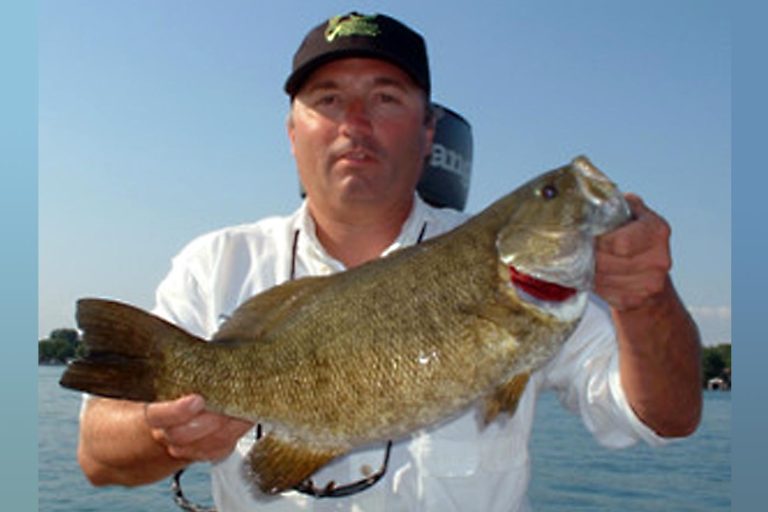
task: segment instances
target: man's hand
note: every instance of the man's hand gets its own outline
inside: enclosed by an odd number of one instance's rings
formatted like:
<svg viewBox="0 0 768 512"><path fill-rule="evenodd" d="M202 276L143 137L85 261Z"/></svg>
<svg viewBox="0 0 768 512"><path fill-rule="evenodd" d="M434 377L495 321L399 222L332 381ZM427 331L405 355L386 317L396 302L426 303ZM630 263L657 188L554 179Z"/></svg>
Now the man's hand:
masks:
<svg viewBox="0 0 768 512"><path fill-rule="evenodd" d="M667 277L672 264L671 260L669 240L671 231L667 222L644 204L641 198L632 194L627 194L626 198L636 219L628 224L597 239L596 250L596 268L594 284L595 292L600 296L614 309L619 311L632 309L643 305L661 293L669 284Z"/></svg>
<svg viewBox="0 0 768 512"><path fill-rule="evenodd" d="M227 456L234 448L239 438L253 426L249 422L205 411L205 401L198 395L189 395L176 400L147 404L138 402L95 397L89 397L81 415L78 460L84 473L91 483L98 486L116 484L130 486L152 483L171 474L194 461L215 460Z"/></svg>
<svg viewBox="0 0 768 512"><path fill-rule="evenodd" d="M252 428L253 424L243 420L205 411L205 400L200 395L189 395L172 401L151 403L145 406L145 417L154 439L165 446L169 455L175 458L191 461L214 461L227 456L234 448L239 438Z"/></svg>
<svg viewBox="0 0 768 512"><path fill-rule="evenodd" d="M677 295L669 274L671 266L670 243L670 227L664 219L648 208L638 196L627 194L626 198L636 219L624 226L597 239L596 254L595 292L611 306L618 341L621 382L630 405L640 419L658 434L667 437L679 437L691 434L700 421L702 404L700 368L700 342L697 327Z"/></svg>

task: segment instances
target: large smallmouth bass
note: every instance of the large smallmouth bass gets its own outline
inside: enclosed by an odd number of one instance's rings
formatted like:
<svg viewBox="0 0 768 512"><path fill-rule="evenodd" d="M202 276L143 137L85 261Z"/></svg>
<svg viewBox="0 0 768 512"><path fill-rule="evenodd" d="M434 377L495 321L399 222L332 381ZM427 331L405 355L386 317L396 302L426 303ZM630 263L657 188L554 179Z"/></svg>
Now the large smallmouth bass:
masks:
<svg viewBox="0 0 768 512"><path fill-rule="evenodd" d="M302 278L270 289L244 302L208 343L153 315L121 303L96 299L79 300L76 317L89 353L70 365L61 378L61 386L102 396L148 402L174 399L190 393L202 394L210 410L262 423L266 435L256 442L247 457L246 474L263 493L275 494L300 484L329 461L361 445L398 438L453 417L477 404L483 405L482 418L487 424L502 412L512 414L530 373L544 364L570 335L583 314L592 280L594 238L629 221L630 210L618 188L584 157L534 178L451 232L333 276Z"/></svg>

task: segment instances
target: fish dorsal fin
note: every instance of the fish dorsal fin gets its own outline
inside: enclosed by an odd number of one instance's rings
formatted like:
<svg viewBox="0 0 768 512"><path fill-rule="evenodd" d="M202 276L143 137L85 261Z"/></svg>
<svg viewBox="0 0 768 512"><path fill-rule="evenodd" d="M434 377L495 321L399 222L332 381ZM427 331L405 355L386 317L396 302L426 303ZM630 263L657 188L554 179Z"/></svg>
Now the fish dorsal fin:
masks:
<svg viewBox="0 0 768 512"><path fill-rule="evenodd" d="M486 400L483 420L486 426L497 417L502 412L507 413L511 416L514 414L521 396L529 379L530 374L528 372L516 375L500 386L496 388Z"/></svg>
<svg viewBox="0 0 768 512"><path fill-rule="evenodd" d="M264 333L274 328L299 309L305 302L309 298L324 288L329 283L329 277L324 276L306 277L281 284L254 296L246 301L237 308L229 319L224 322L214 336L211 341L225 343L250 342L259 340Z"/></svg>
<svg viewBox="0 0 768 512"><path fill-rule="evenodd" d="M297 439L286 440L279 438L275 433L269 433L255 443L249 452L245 464L246 477L263 493L271 495L289 490L303 482L323 466L346 451L344 447L322 447L312 446Z"/></svg>

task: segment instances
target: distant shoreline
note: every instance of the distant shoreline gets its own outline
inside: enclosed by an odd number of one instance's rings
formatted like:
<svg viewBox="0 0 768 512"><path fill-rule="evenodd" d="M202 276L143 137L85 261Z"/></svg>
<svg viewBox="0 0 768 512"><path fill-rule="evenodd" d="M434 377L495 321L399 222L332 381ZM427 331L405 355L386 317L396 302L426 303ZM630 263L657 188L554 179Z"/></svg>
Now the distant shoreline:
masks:
<svg viewBox="0 0 768 512"><path fill-rule="evenodd" d="M38 366L53 367L66 367L68 364L68 362L62 362L58 360L53 360L49 361L42 361L38 362Z"/></svg>

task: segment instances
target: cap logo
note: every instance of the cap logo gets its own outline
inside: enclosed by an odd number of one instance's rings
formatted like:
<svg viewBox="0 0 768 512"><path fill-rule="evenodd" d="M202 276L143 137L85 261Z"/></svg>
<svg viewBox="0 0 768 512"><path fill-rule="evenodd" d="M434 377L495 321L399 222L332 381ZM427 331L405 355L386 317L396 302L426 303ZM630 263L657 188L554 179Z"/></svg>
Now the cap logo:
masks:
<svg viewBox="0 0 768 512"><path fill-rule="evenodd" d="M347 15L332 17L328 22L325 32L325 38L329 43L334 41L337 37L356 36L365 36L374 37L381 33L375 19L376 15L368 16L352 13Z"/></svg>

